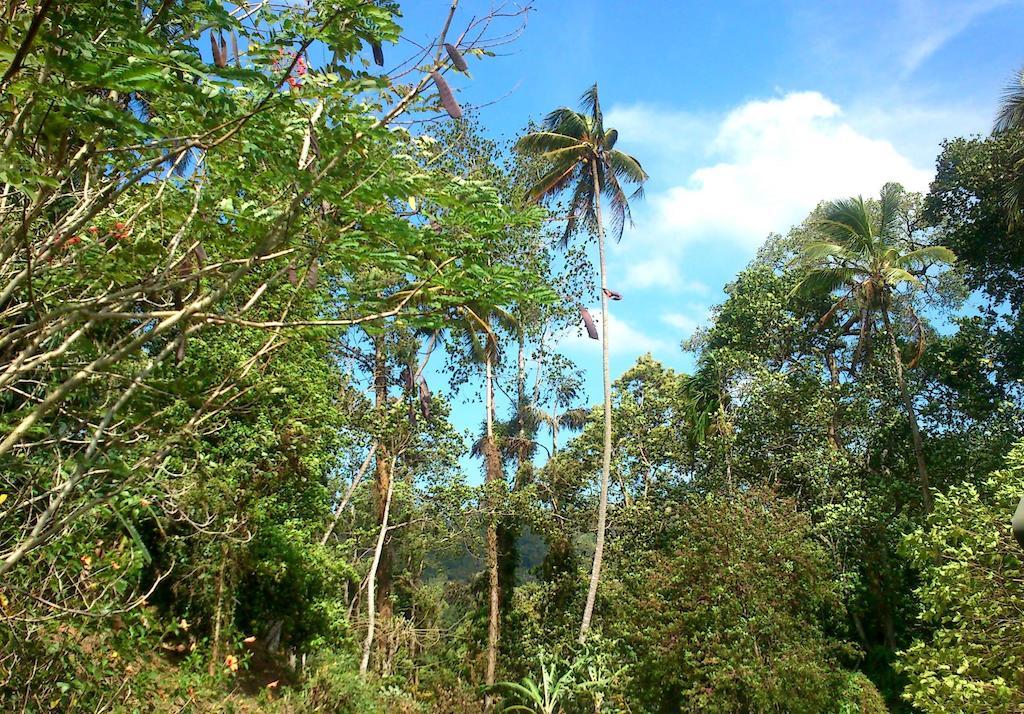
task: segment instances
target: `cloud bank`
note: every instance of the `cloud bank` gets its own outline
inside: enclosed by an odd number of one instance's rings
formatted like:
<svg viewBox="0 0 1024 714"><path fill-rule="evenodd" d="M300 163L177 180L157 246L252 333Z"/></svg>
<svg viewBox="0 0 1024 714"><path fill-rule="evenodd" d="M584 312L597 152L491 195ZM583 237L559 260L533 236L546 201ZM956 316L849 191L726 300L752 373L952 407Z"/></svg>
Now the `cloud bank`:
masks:
<svg viewBox="0 0 1024 714"><path fill-rule="evenodd" d="M677 175L659 176L644 205L637 209L637 225L620 249L626 265L625 284L635 288L667 287L678 290L685 283L678 266L685 248L704 242L724 243L751 255L770 232L784 232L804 218L820 201L858 194L875 195L886 181L899 181L911 190L927 190L932 171L919 168L888 141L861 133L844 115L839 106L819 92L792 92L773 99L749 101L717 119L700 120L675 112L663 112L645 105L611 109L606 125L615 126L621 120L630 131L621 135L633 146L657 144L674 121L682 130L712 137L704 153L675 161ZM684 141L668 141L666 151L688 152ZM703 121L704 130L692 129Z"/></svg>

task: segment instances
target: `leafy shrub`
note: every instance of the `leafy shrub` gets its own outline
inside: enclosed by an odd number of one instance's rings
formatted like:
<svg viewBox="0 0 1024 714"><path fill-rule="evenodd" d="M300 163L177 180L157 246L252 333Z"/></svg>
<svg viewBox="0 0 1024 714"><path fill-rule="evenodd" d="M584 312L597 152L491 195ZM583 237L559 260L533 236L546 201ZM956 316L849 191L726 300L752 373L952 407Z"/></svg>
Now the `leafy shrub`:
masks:
<svg viewBox="0 0 1024 714"><path fill-rule="evenodd" d="M663 516L676 537L667 548L619 562L617 592L608 594L615 611L604 616L610 630L636 654L638 661L626 697L630 705L657 712L724 712L751 711L824 712L836 706L847 678L838 662L848 648L826 635L828 620L842 613L839 589L826 553L811 540L810 521L789 501L777 499L771 492L760 490L728 498L721 496L693 499L668 508Z"/></svg>
<svg viewBox="0 0 1024 714"><path fill-rule="evenodd" d="M315 663L303 691L303 698L306 711L345 714L372 714L382 711L373 689L359 673L358 665L350 658L337 656L328 656Z"/></svg>
<svg viewBox="0 0 1024 714"><path fill-rule="evenodd" d="M910 679L903 696L922 712L966 712L1019 711L1024 704L1024 645L1020 626L1024 604L1024 569L1020 549L1010 533L1010 520L1024 487L1024 442L1019 442L1008 456L1006 469L996 472L979 487L964 484L939 497L927 524L906 537L904 552L921 571L921 584L916 591L921 603L919 622L928 632L903 651L897 666Z"/></svg>

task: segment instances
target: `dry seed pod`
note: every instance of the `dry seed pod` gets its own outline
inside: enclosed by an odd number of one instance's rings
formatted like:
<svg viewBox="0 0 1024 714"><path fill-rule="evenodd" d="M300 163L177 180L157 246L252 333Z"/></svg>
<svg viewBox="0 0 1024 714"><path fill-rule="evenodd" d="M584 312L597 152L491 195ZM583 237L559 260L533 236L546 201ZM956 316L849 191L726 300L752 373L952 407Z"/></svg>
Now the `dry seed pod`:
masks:
<svg viewBox="0 0 1024 714"><path fill-rule="evenodd" d="M432 71L431 76L437 88L442 105L452 119L457 120L462 118L462 109L455 99L451 89L441 74L436 71Z"/></svg>
<svg viewBox="0 0 1024 714"><path fill-rule="evenodd" d="M177 339L176 357L176 363L179 364L184 361L186 355L187 343L187 337L183 330Z"/></svg>
<svg viewBox="0 0 1024 714"><path fill-rule="evenodd" d="M373 56L375 63L379 66L383 67L384 63L384 57L382 48L380 44L376 42L372 43L372 48Z"/></svg>
<svg viewBox="0 0 1024 714"><path fill-rule="evenodd" d="M321 152L319 142L315 130L311 129L310 134L310 144L314 157L321 158Z"/></svg>
<svg viewBox="0 0 1024 714"><path fill-rule="evenodd" d="M425 380L421 379L419 386L419 396L421 412L424 419L430 419L430 392Z"/></svg>
<svg viewBox="0 0 1024 714"><path fill-rule="evenodd" d="M453 65L460 71L465 72L468 70L468 66L463 56L455 46L447 42L444 46Z"/></svg>
<svg viewBox="0 0 1024 714"><path fill-rule="evenodd" d="M294 264L288 266L287 270L287 274L289 282L294 286L298 286L298 281L297 272Z"/></svg>
<svg viewBox="0 0 1024 714"><path fill-rule="evenodd" d="M311 289L315 288L318 284L319 280L319 267L318 262L314 260L310 266L306 278L306 285Z"/></svg>
<svg viewBox="0 0 1024 714"><path fill-rule="evenodd" d="M221 64L218 66L222 67L226 67L228 63L227 44L225 40L223 32L219 32L219 44Z"/></svg>
<svg viewBox="0 0 1024 714"><path fill-rule="evenodd" d="M412 391L414 384L412 373L409 367L405 366L402 370L400 375L405 389Z"/></svg>
<svg viewBox="0 0 1024 714"><path fill-rule="evenodd" d="M597 329L589 312L586 308L580 306L580 313L584 322L588 335L592 339L596 340L599 339Z"/></svg>
<svg viewBox="0 0 1024 714"><path fill-rule="evenodd" d="M222 67L222 59L220 56L220 49L215 35L211 30L210 37L211 52L214 64L218 67Z"/></svg>
<svg viewBox="0 0 1024 714"><path fill-rule="evenodd" d="M194 253L199 262L199 266L203 267L208 260L208 256L206 252L201 243L197 243L194 250Z"/></svg>
<svg viewBox="0 0 1024 714"><path fill-rule="evenodd" d="M241 67L240 56L238 45L237 35L236 32L232 31L231 36L231 42L232 52L234 56L235 65L239 68Z"/></svg>

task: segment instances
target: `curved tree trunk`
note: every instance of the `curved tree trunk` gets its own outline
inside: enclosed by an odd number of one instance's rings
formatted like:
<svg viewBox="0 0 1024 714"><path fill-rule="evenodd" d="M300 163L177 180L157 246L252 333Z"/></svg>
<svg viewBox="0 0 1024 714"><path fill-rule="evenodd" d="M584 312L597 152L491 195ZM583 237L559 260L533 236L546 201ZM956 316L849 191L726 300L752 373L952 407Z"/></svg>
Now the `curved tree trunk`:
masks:
<svg viewBox="0 0 1024 714"><path fill-rule="evenodd" d="M365 459L349 485L342 499L337 507L329 525L322 537L321 536L320 545L326 545L337 525L355 490L359 485L377 449L377 442L374 441Z"/></svg>
<svg viewBox="0 0 1024 714"><path fill-rule="evenodd" d="M390 545L385 540L380 556L377 577L377 587L379 598L379 614L383 622L389 619L392 613L391 604L391 589L392 557ZM392 474L389 464L389 455L383 444L378 444L375 467L375 495L378 522L384 519L388 492L391 486ZM376 408L386 410L388 399L387 358L385 351L384 336L375 339L374 383Z"/></svg>
<svg viewBox="0 0 1024 714"><path fill-rule="evenodd" d="M368 621L367 632L363 645L360 669L360 674L367 674L369 662L376 626L376 588L379 566L381 562L387 534L390 510L394 486L394 479L389 479L384 503L380 529L367 583ZM393 457L391 466L393 471L395 461Z"/></svg>
<svg viewBox="0 0 1024 714"><path fill-rule="evenodd" d="M604 549L607 514L608 489L610 477L611 445L611 392L608 336L609 330L607 289L604 234L601 210L601 189L596 158L593 158L591 168L593 176L598 238L601 291L603 391L604 397L604 431L601 484L595 549L589 586L580 632L579 641L583 642L591 625L599 581Z"/></svg>
<svg viewBox="0 0 1024 714"><path fill-rule="evenodd" d="M882 314L887 333L895 369L899 389L909 422L911 431L913 448L915 455L925 509L928 514L933 508L928 475L923 452L923 446L915 410L905 382L902 359L891 323L888 308L883 306Z"/></svg>
<svg viewBox="0 0 1024 714"><path fill-rule="evenodd" d="M488 523L486 535L486 547L489 588L488 643L485 683L489 688L495 684L497 660L500 633L499 560L497 528L493 498L489 497L488 510ZM500 457L495 443L493 429L493 376L491 359L488 354L486 365L485 399L486 419L486 432L484 448L485 466L485 484L490 485L502 477ZM491 704L491 698L489 693L486 700L488 709Z"/></svg>

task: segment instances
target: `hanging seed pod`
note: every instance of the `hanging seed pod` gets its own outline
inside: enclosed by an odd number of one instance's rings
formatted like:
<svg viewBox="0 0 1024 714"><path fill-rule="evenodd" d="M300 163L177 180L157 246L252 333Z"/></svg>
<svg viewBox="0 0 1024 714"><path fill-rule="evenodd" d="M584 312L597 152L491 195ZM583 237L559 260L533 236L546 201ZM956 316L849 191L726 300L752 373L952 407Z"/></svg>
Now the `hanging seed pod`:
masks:
<svg viewBox="0 0 1024 714"><path fill-rule="evenodd" d="M586 308L580 306L580 313L584 322L588 335L592 339L596 340L599 339L597 329L589 312Z"/></svg>
<svg viewBox="0 0 1024 714"><path fill-rule="evenodd" d="M425 380L421 379L419 386L419 397L421 412L424 419L430 419L430 392Z"/></svg>
<svg viewBox="0 0 1024 714"><path fill-rule="evenodd" d="M287 270L287 274L288 280L293 286L298 286L298 281L297 272L294 264L288 266Z"/></svg>
<svg viewBox="0 0 1024 714"><path fill-rule="evenodd" d="M319 159L322 156L318 139L315 130L311 129L310 134L310 146L312 150L314 156Z"/></svg>
<svg viewBox="0 0 1024 714"><path fill-rule="evenodd" d="M310 266L306 276L306 283L308 288L312 289L317 287L319 280L319 266L318 261L314 260Z"/></svg>
<svg viewBox="0 0 1024 714"><path fill-rule="evenodd" d="M217 66L226 67L228 63L228 59L227 44L225 40L223 32L219 32L219 44L221 64Z"/></svg>
<svg viewBox="0 0 1024 714"><path fill-rule="evenodd" d="M462 72L466 72L468 70L468 66L463 56L455 46L447 42L444 46L448 55L456 69Z"/></svg>
<svg viewBox="0 0 1024 714"><path fill-rule="evenodd" d="M451 89L441 74L436 71L432 71L431 76L437 88L442 105L452 119L459 120L462 116L462 110L455 98Z"/></svg>
<svg viewBox="0 0 1024 714"><path fill-rule="evenodd" d="M237 34L234 30L231 33L231 46L234 59L236 67L241 68L240 54L238 46Z"/></svg>
<svg viewBox="0 0 1024 714"><path fill-rule="evenodd" d="M616 301L622 300L622 295L615 291L605 288L603 291L604 295L611 300Z"/></svg>
<svg viewBox="0 0 1024 714"><path fill-rule="evenodd" d="M198 260L199 266L200 268L204 267L208 259L208 256L206 252L201 243L197 243L194 252L195 255Z"/></svg>
<svg viewBox="0 0 1024 714"><path fill-rule="evenodd" d="M177 339L177 344L175 356L176 362L178 364L182 363L185 359L187 346L187 336L183 331Z"/></svg>
<svg viewBox="0 0 1024 714"><path fill-rule="evenodd" d="M210 36L211 53L215 66L219 67L223 67L223 59L220 54L220 48L215 34L211 31Z"/></svg>
<svg viewBox="0 0 1024 714"><path fill-rule="evenodd" d="M404 386L407 391L412 391L414 387L414 382L411 370L408 366L404 366L402 370L400 375Z"/></svg>
<svg viewBox="0 0 1024 714"><path fill-rule="evenodd" d="M383 67L384 63L384 57L382 48L380 44L375 41L372 45L372 51L374 60L377 65Z"/></svg>

